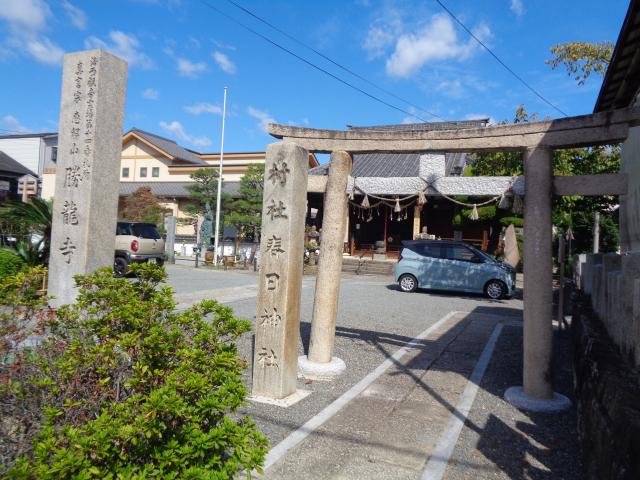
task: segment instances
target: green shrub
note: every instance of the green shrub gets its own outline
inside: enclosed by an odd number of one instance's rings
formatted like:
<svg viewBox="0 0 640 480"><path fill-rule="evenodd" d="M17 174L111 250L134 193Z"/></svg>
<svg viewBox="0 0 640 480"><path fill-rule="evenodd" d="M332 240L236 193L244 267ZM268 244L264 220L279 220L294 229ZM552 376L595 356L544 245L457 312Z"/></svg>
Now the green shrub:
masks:
<svg viewBox="0 0 640 480"><path fill-rule="evenodd" d="M524 222L522 218L520 217L515 217L511 216L507 217L501 217L499 221L502 227L507 227L511 224L512 224L516 227L521 228L524 226Z"/></svg>
<svg viewBox="0 0 640 480"><path fill-rule="evenodd" d="M25 264L23 260L16 254L7 250L0 250L0 281L1 281L8 277L16 275L20 271L24 268Z"/></svg>
<svg viewBox="0 0 640 480"><path fill-rule="evenodd" d="M452 222L452 226L457 229L458 229L465 225L468 225L474 222L491 220L495 218L496 214L496 205L486 205L484 206L477 207L478 216L479 216L478 220L472 220L469 218L472 212L472 208L465 208L461 210L453 216Z"/></svg>
<svg viewBox="0 0 640 480"><path fill-rule="evenodd" d="M130 267L137 277L135 281L114 277L109 267L91 275L75 277L80 291L76 304L62 307L48 324L50 335L35 351L34 361L39 369L16 387L18 393L33 384L44 390L47 401L42 408L42 424L31 446L5 473L11 478L40 479L50 478L115 479L231 479L243 468L249 472L262 464L268 442L251 420L237 412L248 394L240 376L247 363L239 359L235 341L250 329L250 322L234 317L232 310L212 300L202 302L183 312L176 312L171 289L157 286L167 277L163 269L154 265L141 264Z"/></svg>

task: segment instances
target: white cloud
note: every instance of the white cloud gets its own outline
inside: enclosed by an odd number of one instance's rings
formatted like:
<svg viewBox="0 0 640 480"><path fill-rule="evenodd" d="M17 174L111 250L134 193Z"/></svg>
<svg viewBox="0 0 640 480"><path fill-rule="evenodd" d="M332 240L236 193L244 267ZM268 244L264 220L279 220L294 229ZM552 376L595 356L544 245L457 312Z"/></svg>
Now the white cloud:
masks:
<svg viewBox="0 0 640 480"><path fill-rule="evenodd" d="M148 88L143 91L142 95L144 99L151 100L157 100L159 97L159 93L156 89L150 88Z"/></svg>
<svg viewBox="0 0 640 480"><path fill-rule="evenodd" d="M112 43L108 43L98 37L92 36L86 39L84 43L87 49L101 48L110 52L119 57L124 59L128 62L129 67L138 66L144 69L149 69L154 67L153 61L145 54L140 49L140 43L134 35L115 30L109 32L109 38Z"/></svg>
<svg viewBox="0 0 640 480"><path fill-rule="evenodd" d="M87 25L87 19L86 15L84 11L65 0L62 4L63 7L66 11L73 25L77 28L81 30L86 29Z"/></svg>
<svg viewBox="0 0 640 480"><path fill-rule="evenodd" d="M523 4L522 0L511 0L511 2L510 9L519 17L523 16L525 12L524 4Z"/></svg>
<svg viewBox="0 0 640 480"><path fill-rule="evenodd" d="M236 71L236 67L234 63L223 53L216 50L212 55L212 57L218 65L225 73L234 74Z"/></svg>
<svg viewBox="0 0 640 480"><path fill-rule="evenodd" d="M43 0L0 0L0 17L8 22L12 29L25 29L31 32L36 32L42 30L46 25L47 19L51 14L49 7Z"/></svg>
<svg viewBox="0 0 640 480"><path fill-rule="evenodd" d="M7 23L9 35L5 38L5 46L0 46L4 57L8 54L22 53L30 56L42 63L54 65L60 64L64 50L47 37L41 34L46 29L48 20L51 15L51 11L47 3L42 0L0 0L0 19Z"/></svg>
<svg viewBox="0 0 640 480"><path fill-rule="evenodd" d="M362 46L367 52L369 58L371 59L383 56L391 45L392 46L397 36L401 33L403 28L402 15L400 11L392 8L386 9L379 15L377 20L370 26Z"/></svg>
<svg viewBox="0 0 640 480"><path fill-rule="evenodd" d="M272 118L268 112L262 111L250 106L247 110L249 115L259 120L258 126L263 132L268 133L268 123L276 123L276 121L273 117Z"/></svg>
<svg viewBox="0 0 640 480"><path fill-rule="evenodd" d="M203 62L195 63L187 59L183 58L177 58L177 64L178 70L181 76L192 78L196 78L207 69L207 65Z"/></svg>
<svg viewBox="0 0 640 480"><path fill-rule="evenodd" d="M392 44L394 40L394 34L387 29L379 26L371 26L369 29L363 45L364 49L368 52L370 58L374 58L379 57L385 54L386 48Z"/></svg>
<svg viewBox="0 0 640 480"><path fill-rule="evenodd" d="M432 17L430 22L413 33L404 33L397 39L394 52L387 60L386 65L387 74L396 77L408 77L426 64L433 61L453 59L458 60L465 60L474 54L479 47L473 38L464 43L460 41L453 23L449 16L442 14L437 14ZM485 25L481 25L474 30L474 34L483 41L489 38L491 34L489 27Z"/></svg>
<svg viewBox="0 0 640 480"><path fill-rule="evenodd" d="M222 108L216 105L204 102L201 102L194 105L184 107L184 110L190 113L195 115L199 115L203 113L206 113L214 115L222 115Z"/></svg>
<svg viewBox="0 0 640 480"><path fill-rule="evenodd" d="M438 91L444 94L449 97L458 99L463 97L465 92L462 81L457 78L450 80L444 80L439 83L436 88Z"/></svg>
<svg viewBox="0 0 640 480"><path fill-rule="evenodd" d="M0 118L0 124L3 130L7 130L12 133L27 133L31 130L21 124L19 120L15 117L9 114L8 114Z"/></svg>
<svg viewBox="0 0 640 480"><path fill-rule="evenodd" d="M169 123L162 121L160 123L160 128L169 133L173 135L177 140L191 144L195 146L202 147L210 146L212 142L209 138L203 136L199 137L193 136L187 133L181 123L177 121L173 121Z"/></svg>
<svg viewBox="0 0 640 480"><path fill-rule="evenodd" d="M237 50L235 46L230 44L226 44L218 41L214 39L212 41L215 46L221 49L225 49L233 51Z"/></svg>
<svg viewBox="0 0 640 480"><path fill-rule="evenodd" d="M57 65L61 63L65 51L46 37L40 37L27 40L24 42L24 46L29 54L37 60L42 63L53 65Z"/></svg>

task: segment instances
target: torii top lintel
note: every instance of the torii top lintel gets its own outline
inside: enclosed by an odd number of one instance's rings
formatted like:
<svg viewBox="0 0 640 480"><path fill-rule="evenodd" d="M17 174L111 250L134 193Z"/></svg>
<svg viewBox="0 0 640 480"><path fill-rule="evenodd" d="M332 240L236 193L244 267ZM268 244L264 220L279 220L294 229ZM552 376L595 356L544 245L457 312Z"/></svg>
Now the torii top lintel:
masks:
<svg viewBox="0 0 640 480"><path fill-rule="evenodd" d="M640 125L640 108L629 108L565 118L526 123L497 125L489 127L449 130L418 131L332 130L305 128L270 123L268 130L273 137L293 142L312 152L325 153L342 150L353 153L376 152L424 152L428 151L465 152L499 151L520 150L537 147L556 149L602 145L622 142L627 138L629 127Z"/></svg>

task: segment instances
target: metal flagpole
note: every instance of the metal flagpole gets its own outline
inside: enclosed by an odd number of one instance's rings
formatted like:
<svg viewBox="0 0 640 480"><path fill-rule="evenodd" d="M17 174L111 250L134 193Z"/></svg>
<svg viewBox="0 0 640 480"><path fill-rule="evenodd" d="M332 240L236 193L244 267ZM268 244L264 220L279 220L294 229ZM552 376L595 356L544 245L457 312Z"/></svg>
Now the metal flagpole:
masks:
<svg viewBox="0 0 640 480"><path fill-rule="evenodd" d="M227 95L227 88L225 85L224 90L223 110L222 121L221 146L220 151L219 173L218 184L216 210L215 232L214 249L214 265L218 264L219 229L219 224L221 204L222 179L223 169L224 144L225 126Z"/></svg>

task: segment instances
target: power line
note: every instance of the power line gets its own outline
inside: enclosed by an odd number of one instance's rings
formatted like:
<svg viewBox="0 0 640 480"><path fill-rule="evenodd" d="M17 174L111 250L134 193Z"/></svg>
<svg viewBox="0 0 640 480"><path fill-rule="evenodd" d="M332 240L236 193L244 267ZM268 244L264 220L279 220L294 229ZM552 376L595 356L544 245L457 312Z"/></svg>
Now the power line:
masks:
<svg viewBox="0 0 640 480"><path fill-rule="evenodd" d="M513 70L503 61L483 42L460 20L439 0L435 0L457 23L497 61L518 80L539 98L547 104L565 116L569 115L544 97L519 75Z"/></svg>
<svg viewBox="0 0 640 480"><path fill-rule="evenodd" d="M427 110L422 109L411 102L378 85L343 65L335 61L321 52L317 50L266 20L262 18L253 12L232 0L225 0L230 4L241 10L274 30L326 60L337 67L370 85L382 92L416 109L442 121L446 121L445 119Z"/></svg>
<svg viewBox="0 0 640 480"><path fill-rule="evenodd" d="M327 75L341 83L380 103L386 106L417 119L423 122L428 123L427 121L417 115L390 103L370 93L343 79L319 66L281 45L229 15L204 0L199 0L202 4L218 13L248 31L261 38L272 45L294 57L313 68Z"/></svg>

